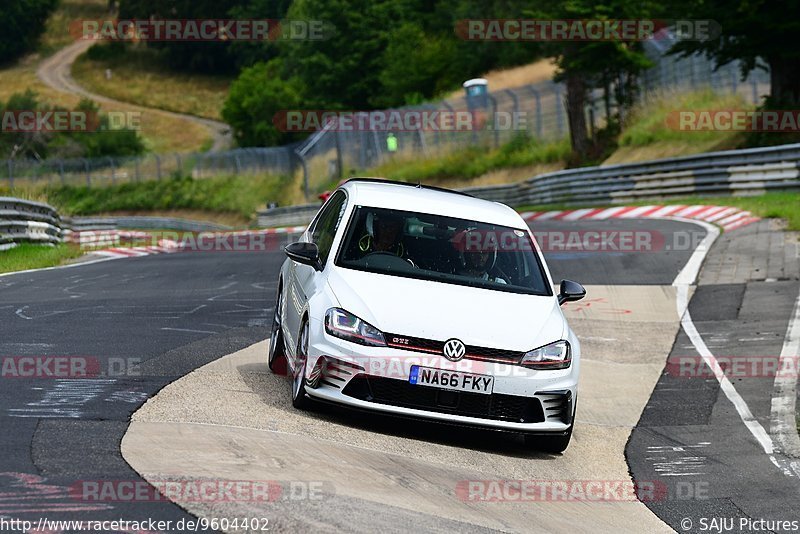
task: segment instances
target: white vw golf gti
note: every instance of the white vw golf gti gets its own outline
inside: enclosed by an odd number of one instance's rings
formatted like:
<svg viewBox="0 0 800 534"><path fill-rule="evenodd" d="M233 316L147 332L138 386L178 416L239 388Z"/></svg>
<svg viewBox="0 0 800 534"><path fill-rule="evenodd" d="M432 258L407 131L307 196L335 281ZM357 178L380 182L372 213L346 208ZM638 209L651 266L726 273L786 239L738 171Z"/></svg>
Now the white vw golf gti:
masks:
<svg viewBox="0 0 800 534"><path fill-rule="evenodd" d="M352 179L338 188L325 203L299 241L284 248L288 258L281 267L269 354L269 367L277 373L291 372L293 406L303 408L315 400L393 414L521 433L532 448L561 453L569 444L575 415L581 347L561 312L560 303L580 299L586 294L581 284L563 280L556 295L549 271L525 221L508 206L441 189L372 179Z"/></svg>

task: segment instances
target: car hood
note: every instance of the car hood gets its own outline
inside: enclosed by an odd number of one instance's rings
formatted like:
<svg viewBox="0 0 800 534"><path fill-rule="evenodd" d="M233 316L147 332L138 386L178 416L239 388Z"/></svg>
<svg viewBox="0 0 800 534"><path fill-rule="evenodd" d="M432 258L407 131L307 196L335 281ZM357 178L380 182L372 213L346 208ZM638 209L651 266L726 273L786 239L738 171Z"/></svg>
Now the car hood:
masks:
<svg viewBox="0 0 800 534"><path fill-rule="evenodd" d="M521 294L373 273L341 268L331 269L328 282L341 307L365 320L384 332L407 336L438 340L457 338L469 345L518 351L527 351L564 338L566 334L566 323L555 298Z"/></svg>

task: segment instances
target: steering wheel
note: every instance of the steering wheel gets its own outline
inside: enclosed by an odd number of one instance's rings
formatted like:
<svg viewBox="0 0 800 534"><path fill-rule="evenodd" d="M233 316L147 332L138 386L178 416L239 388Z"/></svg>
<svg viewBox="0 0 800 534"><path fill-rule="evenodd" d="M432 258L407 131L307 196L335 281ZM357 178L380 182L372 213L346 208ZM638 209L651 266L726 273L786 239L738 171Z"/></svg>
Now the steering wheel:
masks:
<svg viewBox="0 0 800 534"><path fill-rule="evenodd" d="M364 259L368 258L372 256L382 256L394 258L399 259L408 263L413 268L418 268L416 264L411 260L407 258L403 258L393 253L385 251L374 251L364 256Z"/></svg>

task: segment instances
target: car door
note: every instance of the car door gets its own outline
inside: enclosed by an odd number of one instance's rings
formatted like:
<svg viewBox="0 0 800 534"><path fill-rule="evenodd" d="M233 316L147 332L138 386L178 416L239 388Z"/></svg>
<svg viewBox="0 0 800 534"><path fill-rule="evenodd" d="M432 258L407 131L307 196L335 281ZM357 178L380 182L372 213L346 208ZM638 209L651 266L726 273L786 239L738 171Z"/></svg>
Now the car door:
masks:
<svg viewBox="0 0 800 534"><path fill-rule="evenodd" d="M333 194L312 223L307 234L309 241L317 245L323 267L322 272L316 270L312 267L294 262L289 267L290 278L287 294L288 299L286 305L290 323L286 326L291 332L291 351L294 355L301 320L309 298L318 290L323 277L324 268L331 253L333 241L346 207L346 195L344 191L338 190Z"/></svg>

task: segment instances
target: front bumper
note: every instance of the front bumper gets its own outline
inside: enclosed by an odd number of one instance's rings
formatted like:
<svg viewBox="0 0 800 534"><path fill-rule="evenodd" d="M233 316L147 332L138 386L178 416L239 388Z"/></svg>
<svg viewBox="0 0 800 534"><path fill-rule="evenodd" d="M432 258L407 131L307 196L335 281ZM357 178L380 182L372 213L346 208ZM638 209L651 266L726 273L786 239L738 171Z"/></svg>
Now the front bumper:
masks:
<svg viewBox="0 0 800 534"><path fill-rule="evenodd" d="M573 365L563 370L533 370L514 365L466 360L452 362L441 356L385 347L366 347L328 336L320 322L312 321L306 380L306 393L314 399L360 409L407 417L427 419L452 424L481 427L522 433L563 434L571 428L578 383L578 355L573 355ZM495 376L492 395L462 392L410 384L408 380L411 365Z"/></svg>

